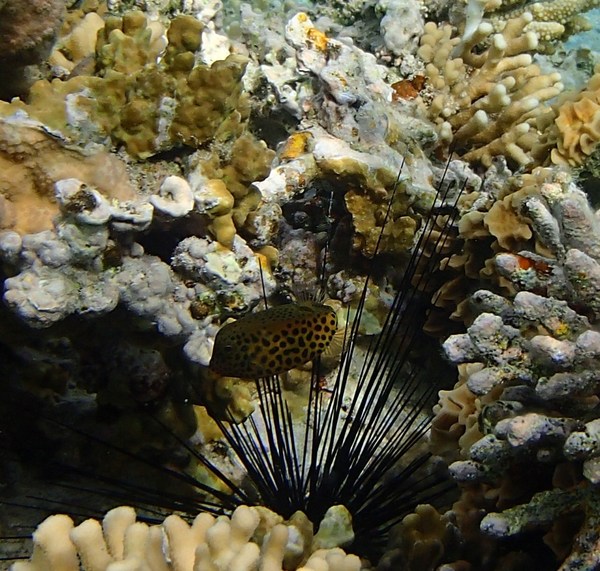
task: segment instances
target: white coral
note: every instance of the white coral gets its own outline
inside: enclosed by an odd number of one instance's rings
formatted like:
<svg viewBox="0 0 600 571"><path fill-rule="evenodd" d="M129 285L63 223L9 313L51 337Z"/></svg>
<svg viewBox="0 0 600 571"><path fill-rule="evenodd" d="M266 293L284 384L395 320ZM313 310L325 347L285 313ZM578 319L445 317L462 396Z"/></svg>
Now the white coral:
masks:
<svg viewBox="0 0 600 571"><path fill-rule="evenodd" d="M230 518L225 516L215 517L206 513L200 513L190 525L177 515L170 515L159 525L152 526L136 521L136 513L131 507L121 506L108 512L101 523L94 519L89 519L75 527L71 518L65 515L53 515L42 522L33 534L34 550L29 561L12 564L11 571L140 571L248 571L258 569L265 571L282 571L293 526L280 523L274 525L261 541L256 542L256 532L268 511L245 506L238 507ZM305 571L359 571L361 567L360 558L347 554L338 547L314 551L300 570Z"/></svg>

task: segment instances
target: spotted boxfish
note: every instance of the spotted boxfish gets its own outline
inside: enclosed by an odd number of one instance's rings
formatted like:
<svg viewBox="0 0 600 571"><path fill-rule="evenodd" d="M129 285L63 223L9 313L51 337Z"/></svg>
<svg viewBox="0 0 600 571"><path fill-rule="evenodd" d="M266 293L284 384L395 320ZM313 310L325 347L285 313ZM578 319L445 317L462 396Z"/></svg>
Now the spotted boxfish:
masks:
<svg viewBox="0 0 600 571"><path fill-rule="evenodd" d="M337 331L337 319L335 311L329 306L310 301L303 301L274 307L246 315L234 322L224 325L216 335L213 352L209 368L220 375L247 378L258 378L283 373L307 363L328 349Z"/></svg>

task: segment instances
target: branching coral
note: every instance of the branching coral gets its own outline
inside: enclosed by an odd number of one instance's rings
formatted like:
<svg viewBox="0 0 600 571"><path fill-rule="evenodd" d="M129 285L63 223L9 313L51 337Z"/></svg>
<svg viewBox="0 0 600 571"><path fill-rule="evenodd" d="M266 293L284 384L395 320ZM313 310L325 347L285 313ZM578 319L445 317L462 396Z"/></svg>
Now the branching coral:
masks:
<svg viewBox="0 0 600 571"><path fill-rule="evenodd" d="M564 90L558 73L543 74L537 65L533 64L531 53L539 43L537 33L525 31L532 20L531 14L527 12L508 21L502 32L494 34L491 24L480 24L468 40L462 41L453 34L450 25L439 26L430 21L426 26L418 53L426 64L426 72L432 87L432 99L426 111L438 127L438 133L443 140L454 142L455 147L467 161L479 161L489 167L494 156L503 155L522 167L534 162L532 152L541 135L538 123L550 109L545 103ZM488 46L480 52L481 44Z"/></svg>
<svg viewBox="0 0 600 571"><path fill-rule="evenodd" d="M108 571L150 568L177 571L188 571L204 569L208 571L237 571L257 569L272 571L291 569L302 571L359 571L361 567L360 559L353 555L347 555L340 548L313 549L312 524L299 512L288 522L266 509L242 506L236 509L230 518L223 516L217 518L207 513L199 514L190 525L177 515L170 515L159 525L150 525L136 520L136 513L132 508L122 506L109 511L101 522L90 518L76 527L67 515L53 515L42 522L34 533L34 550L30 561L12 565L12 571ZM313 538L318 545L319 533Z"/></svg>
<svg viewBox="0 0 600 571"><path fill-rule="evenodd" d="M441 336L455 331L458 325L451 321L469 323L472 319L472 313L467 300L470 294L483 284L511 292L511 288L506 286L507 282L500 277L493 267L491 260L497 252L515 248L523 248L529 245L532 234L527 218L520 214L516 180L503 159L498 158L480 179L469 165L461 161L450 161L447 176L458 185L464 186L465 190L459 201L461 216L458 226L459 234L447 247L447 256L442 262L438 289L433 299L436 310L431 312L427 328L429 332Z"/></svg>
<svg viewBox="0 0 600 571"><path fill-rule="evenodd" d="M482 531L490 535L504 538L513 536L538 526L548 526L575 511L585 510L585 522L574 539L573 550L561 565L558 571L575 571L583 569L595 569L600 563L598 555L598 547L600 540L598 529L600 515L599 508L600 499L596 491L591 486L583 486L569 491L565 491L558 489L542 492L534 495L529 504L522 505L506 510L502 513L490 513L481 522Z"/></svg>
<svg viewBox="0 0 600 571"><path fill-rule="evenodd" d="M459 365L459 380L453 389L439 391L439 402L433 409L434 415L430 440L430 445L432 452L443 457L447 460L455 460L460 457L465 458L471 446L482 437L479 425L479 417L487 399L488 403L493 397L482 399L472 392L466 384L467 379L475 372L483 368L481 363Z"/></svg>
<svg viewBox="0 0 600 571"><path fill-rule="evenodd" d="M600 5L597 0L549 0L538 2L532 2L528 0L468 0L467 15L473 14L473 19L483 16L484 20L489 20L497 31L501 30L511 18L517 17L527 11L533 15L533 21L527 26L527 31L534 31L545 45L545 49L552 49L552 42L559 40L564 41L570 36L579 32L591 29L591 24L582 14Z"/></svg>

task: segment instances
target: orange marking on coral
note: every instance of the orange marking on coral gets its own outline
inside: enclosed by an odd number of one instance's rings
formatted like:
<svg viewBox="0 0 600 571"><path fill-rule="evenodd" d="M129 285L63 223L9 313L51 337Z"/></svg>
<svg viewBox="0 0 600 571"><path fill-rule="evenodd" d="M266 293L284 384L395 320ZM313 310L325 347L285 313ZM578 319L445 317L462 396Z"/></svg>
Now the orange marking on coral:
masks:
<svg viewBox="0 0 600 571"><path fill-rule="evenodd" d="M317 49L322 52L326 52L328 48L329 40L325 34L319 30L315 28L310 28L308 31L307 36L309 40L314 46Z"/></svg>
<svg viewBox="0 0 600 571"><path fill-rule="evenodd" d="M536 261L521 255L515 255L518 265L521 270L526 270L533 269L536 273L544 275L549 275L552 270L552 266L546 262L542 260Z"/></svg>
<svg viewBox="0 0 600 571"><path fill-rule="evenodd" d="M296 158L307 151L309 141L312 137L311 133L307 132L299 132L291 135L285 143L280 153L280 160L290 160Z"/></svg>
<svg viewBox="0 0 600 571"><path fill-rule="evenodd" d="M528 270L534 267L534 262L531 260L520 255L515 255L518 264L520 269L523 270Z"/></svg>
<svg viewBox="0 0 600 571"><path fill-rule="evenodd" d="M424 86L425 82L425 77L421 75L417 75L412 79L404 79L394 83L391 86L393 90L392 97L393 101L404 100L408 100L413 99L418 96L419 93Z"/></svg>

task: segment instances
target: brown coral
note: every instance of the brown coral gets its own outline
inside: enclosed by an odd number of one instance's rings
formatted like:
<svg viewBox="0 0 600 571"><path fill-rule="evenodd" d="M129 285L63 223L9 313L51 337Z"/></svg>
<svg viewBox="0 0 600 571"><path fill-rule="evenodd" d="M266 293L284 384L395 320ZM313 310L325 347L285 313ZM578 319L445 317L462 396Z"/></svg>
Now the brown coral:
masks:
<svg viewBox="0 0 600 571"><path fill-rule="evenodd" d="M390 540L390 549L377 569L402 569L408 571L424 571L437 569L444 556L456 541L457 532L455 527L448 517L441 515L432 505L425 504L417 506L414 513L408 515L392 530Z"/></svg>
<svg viewBox="0 0 600 571"><path fill-rule="evenodd" d="M481 401L469 389L466 384L469 375L483 368L480 364L459 365L459 380L453 389L439 391L440 402L434 407L434 417L432 424L430 444L432 452L451 460L467 457L470 446L482 436L478 424L478 419L482 406Z"/></svg>
<svg viewBox="0 0 600 571"><path fill-rule="evenodd" d="M64 0L30 0L25 6L21 0L5 0L0 6L0 66L15 65L26 65L40 62L49 52L61 26L64 9Z"/></svg>
<svg viewBox="0 0 600 571"><path fill-rule="evenodd" d="M29 115L75 141L122 145L135 158L146 158L160 151L183 145L198 147L208 143L218 136L239 132L248 115L248 102L242 95L241 77L245 69L246 59L242 56L234 54L209 66L196 62L195 52L200 46L202 25L192 16L179 16L172 21L167 33L169 41L164 58L159 61L158 55L165 47L161 27L149 22L142 12L129 12L121 18L110 17L98 33L95 57L96 75L77 75L66 80L38 81L33 85L27 103L15 101L1 110L5 115L22 108Z"/></svg>
<svg viewBox="0 0 600 571"><path fill-rule="evenodd" d="M64 0L31 0L24 4L21 0L4 0L0 5L0 75L3 79L0 89L0 97L8 98L25 92L33 80L26 74L26 66L40 63L49 54L61 26L64 9Z"/></svg>
<svg viewBox="0 0 600 571"><path fill-rule="evenodd" d="M402 200L396 200L392 206L391 218L382 229L388 199L385 189L374 189L356 188L348 191L345 195L345 204L352 216L355 233L353 240L353 248L369 257L373 256L378 244L380 251L395 253L404 252L412 242L417 226L416 221L409 216L403 216L402 212L406 212L406 207Z"/></svg>

